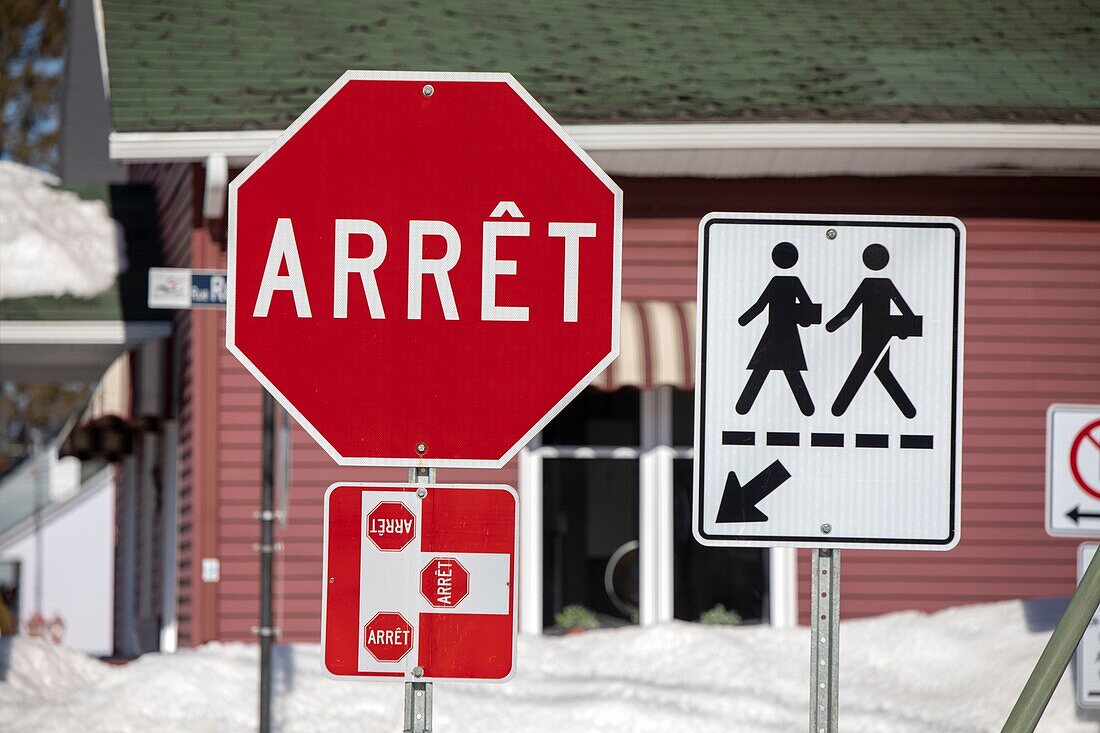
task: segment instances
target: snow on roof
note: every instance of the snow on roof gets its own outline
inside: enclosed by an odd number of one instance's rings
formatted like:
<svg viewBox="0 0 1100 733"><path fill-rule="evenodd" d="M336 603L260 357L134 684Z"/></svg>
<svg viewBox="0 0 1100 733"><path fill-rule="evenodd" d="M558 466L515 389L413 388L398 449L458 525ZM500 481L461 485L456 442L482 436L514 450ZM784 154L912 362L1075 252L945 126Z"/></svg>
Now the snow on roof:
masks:
<svg viewBox="0 0 1100 733"><path fill-rule="evenodd" d="M11 161L0 161L0 300L46 295L58 297L67 294L83 298L91 298L108 289L127 267L122 228L110 215L103 201L86 201L71 192L57 188L59 180L53 175Z"/></svg>

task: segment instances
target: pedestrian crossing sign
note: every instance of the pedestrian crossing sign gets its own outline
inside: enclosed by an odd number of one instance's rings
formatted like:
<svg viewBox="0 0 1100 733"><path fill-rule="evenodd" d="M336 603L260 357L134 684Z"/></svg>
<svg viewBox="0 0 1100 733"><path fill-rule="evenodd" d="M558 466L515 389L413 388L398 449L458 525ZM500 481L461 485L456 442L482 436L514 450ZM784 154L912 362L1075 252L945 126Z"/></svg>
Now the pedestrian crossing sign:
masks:
<svg viewBox="0 0 1100 733"><path fill-rule="evenodd" d="M831 548L950 549L959 539L962 330L965 227L954 218L784 214L712 213L700 223L694 510L694 532L702 544Z"/></svg>

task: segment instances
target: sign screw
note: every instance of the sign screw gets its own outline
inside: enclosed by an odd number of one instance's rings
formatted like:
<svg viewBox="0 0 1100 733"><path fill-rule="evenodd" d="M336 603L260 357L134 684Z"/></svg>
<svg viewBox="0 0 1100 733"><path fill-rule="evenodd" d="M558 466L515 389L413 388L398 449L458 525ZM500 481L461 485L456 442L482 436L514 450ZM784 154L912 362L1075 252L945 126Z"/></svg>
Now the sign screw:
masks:
<svg viewBox="0 0 1100 733"><path fill-rule="evenodd" d="M422 487L417 489L416 494L419 498L423 498L425 497L427 493L427 489Z"/></svg>
<svg viewBox="0 0 1100 733"><path fill-rule="evenodd" d="M425 84L422 89L423 96L427 97L431 97L434 93L434 87L430 84Z"/></svg>
<svg viewBox="0 0 1100 733"><path fill-rule="evenodd" d="M329 579L329 583L332 584L335 582L335 578L334 577L330 577Z"/></svg>
<svg viewBox="0 0 1100 733"><path fill-rule="evenodd" d="M418 678L423 676L424 672L423 668L417 665L412 671L413 676Z"/></svg>
<svg viewBox="0 0 1100 733"><path fill-rule="evenodd" d="M830 228L826 232L826 237L831 240L835 239L837 237L837 233L835 229Z"/></svg>
<svg viewBox="0 0 1100 733"><path fill-rule="evenodd" d="M426 443L422 442L417 442L415 449L418 454L422 455L426 452L427 448Z"/></svg>
<svg viewBox="0 0 1100 733"><path fill-rule="evenodd" d="M823 534L827 534L831 533L832 527L830 523L825 523L821 525L820 529Z"/></svg>

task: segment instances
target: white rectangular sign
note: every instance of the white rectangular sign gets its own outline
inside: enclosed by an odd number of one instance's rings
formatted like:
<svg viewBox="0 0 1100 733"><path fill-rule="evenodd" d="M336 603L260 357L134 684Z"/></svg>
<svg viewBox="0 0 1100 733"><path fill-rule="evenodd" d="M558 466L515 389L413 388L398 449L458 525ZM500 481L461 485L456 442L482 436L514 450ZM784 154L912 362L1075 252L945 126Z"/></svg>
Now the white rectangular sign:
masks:
<svg viewBox="0 0 1100 733"><path fill-rule="evenodd" d="M1052 536L1087 537L1100 537L1100 405L1080 405L1054 404L1047 410L1046 493L1046 530Z"/></svg>
<svg viewBox="0 0 1100 733"><path fill-rule="evenodd" d="M953 218L776 214L713 213L701 221L696 413L694 531L701 544L805 547L946 550L957 544L960 520L962 333L965 233L962 223Z"/></svg>
<svg viewBox="0 0 1100 733"><path fill-rule="evenodd" d="M155 267L149 269L147 304L149 308L162 309L218 308L226 308L227 288L226 271L182 268L165 268Z"/></svg>
<svg viewBox="0 0 1100 733"><path fill-rule="evenodd" d="M1079 706L1083 708L1100 709L1100 609L1093 616L1078 646L1075 659L1077 700ZM1099 545L1095 543L1082 543L1078 549L1078 565L1077 576L1079 584Z"/></svg>

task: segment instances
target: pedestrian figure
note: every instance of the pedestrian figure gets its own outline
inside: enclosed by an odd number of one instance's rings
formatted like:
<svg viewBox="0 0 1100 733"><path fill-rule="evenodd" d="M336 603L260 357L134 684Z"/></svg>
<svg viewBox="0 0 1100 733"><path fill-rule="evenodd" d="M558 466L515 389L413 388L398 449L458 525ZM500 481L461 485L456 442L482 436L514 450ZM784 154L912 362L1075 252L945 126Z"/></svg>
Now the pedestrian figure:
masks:
<svg viewBox="0 0 1100 733"><path fill-rule="evenodd" d="M914 314L889 278L866 277L860 284L845 308L826 324L826 331L833 332L849 321L858 309L862 307L862 340L861 353L832 406L832 413L838 417L844 414L872 370L905 417L912 418L916 415L916 409L889 368L889 341L895 336L904 339L910 336L918 337L922 336L922 317ZM889 253L883 245L875 243L864 249L863 262L870 270L881 271L889 261ZM902 315L891 315L891 303L897 307Z"/></svg>
<svg viewBox="0 0 1100 733"><path fill-rule="evenodd" d="M812 302L798 276L778 275L772 278L757 301L737 321L744 327L768 308L768 324L754 353L746 367L752 372L736 405L737 412L743 415L748 413L756 399L768 375L773 371L782 371L802 413L807 416L813 415L815 408L801 373L808 368L797 328L821 323L821 306ZM772 249L772 262L781 269L790 269L798 261L798 251L790 242L781 242Z"/></svg>

